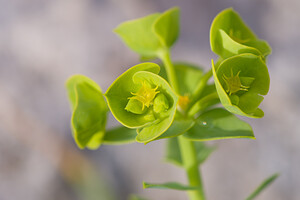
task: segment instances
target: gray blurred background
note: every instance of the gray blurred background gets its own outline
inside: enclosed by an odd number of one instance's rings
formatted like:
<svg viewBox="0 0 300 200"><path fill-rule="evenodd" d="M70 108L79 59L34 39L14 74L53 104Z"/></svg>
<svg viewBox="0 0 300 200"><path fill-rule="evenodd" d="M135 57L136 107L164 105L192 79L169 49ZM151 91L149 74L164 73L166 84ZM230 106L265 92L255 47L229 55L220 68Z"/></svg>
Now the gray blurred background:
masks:
<svg viewBox="0 0 300 200"><path fill-rule="evenodd" d="M207 200L243 200L263 179L276 172L281 174L278 180L259 196L259 200L300 200L300 159L299 155L300 149L300 70L298 61L300 54L300 1L296 0L150 0L14 0L7 1L3 0L0 3L0 200L54 200L90 200L94 199L107 200L124 200L132 192L153 200L182 200L187 199L186 193L169 190L142 189L142 181L156 182L177 181L186 182L185 174L181 169L166 163L162 163L164 152L164 141L154 142L147 145L135 144L120 146L103 146L97 151L78 150L72 138L69 126L71 114L64 86L65 80L72 74L81 73L94 79L105 91L115 78L127 69L139 62L138 56L127 48L112 31L119 23L159 11L161 12L175 5L181 7L181 37L173 49L173 60L187 61L204 66L207 71L210 66L210 59L215 57L209 48L209 28L214 16L224 8L233 7L260 38L268 40L274 51L267 61L271 78L271 89L262 106L266 116L258 120L247 120L253 127L257 140L236 139L213 142L219 148L207 161L202 168ZM112 117L109 126L116 123Z"/></svg>

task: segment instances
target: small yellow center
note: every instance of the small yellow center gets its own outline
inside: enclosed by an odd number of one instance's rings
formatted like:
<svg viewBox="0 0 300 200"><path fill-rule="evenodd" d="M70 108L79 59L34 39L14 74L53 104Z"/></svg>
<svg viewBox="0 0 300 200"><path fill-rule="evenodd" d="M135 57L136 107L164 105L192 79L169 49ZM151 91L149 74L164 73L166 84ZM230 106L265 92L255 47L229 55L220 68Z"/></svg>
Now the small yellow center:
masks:
<svg viewBox="0 0 300 200"><path fill-rule="evenodd" d="M128 98L131 99L135 99L141 102L142 104L142 109L143 111L145 106L148 107L152 104L155 97L159 92L160 91L156 91L158 88L158 86L154 87L156 88L151 88L151 86L145 81L143 81L142 84L142 86L137 93L135 93L131 92L132 96L133 95L135 96Z"/></svg>

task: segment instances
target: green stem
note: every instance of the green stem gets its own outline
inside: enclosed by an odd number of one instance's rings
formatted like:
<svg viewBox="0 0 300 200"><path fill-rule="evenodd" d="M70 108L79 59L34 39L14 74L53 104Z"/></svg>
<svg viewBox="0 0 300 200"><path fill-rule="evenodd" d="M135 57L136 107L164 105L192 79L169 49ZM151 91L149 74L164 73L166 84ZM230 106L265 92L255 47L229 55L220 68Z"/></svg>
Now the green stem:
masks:
<svg viewBox="0 0 300 200"><path fill-rule="evenodd" d="M203 187L202 183L200 170L198 168L197 156L195 146L193 142L185 138L182 135L178 137L178 140L180 148L182 158L184 167L186 171L189 183L190 186L194 186L198 188L197 190L192 190L188 192L188 193L190 200L204 200L205 198Z"/></svg>
<svg viewBox="0 0 300 200"><path fill-rule="evenodd" d="M191 101L187 110L191 109L192 106L198 101L201 96L202 93L204 89L207 84L208 80L212 77L213 73L211 68L207 73L203 75L203 76L196 87L196 88L193 93L193 96L191 97ZM220 56L215 64L216 68L218 67L223 60Z"/></svg>
<svg viewBox="0 0 300 200"><path fill-rule="evenodd" d="M193 142L186 139L182 136L178 137L179 142L181 155L187 175L189 183L190 186L194 186L199 188L200 189L188 192L190 199L191 200L203 200L205 199L202 184L201 175L199 171L197 159L197 154L194 143ZM162 61L166 69L166 70L170 84L177 94L179 94L179 89L175 72L173 65L171 61L169 50L164 50L159 56L159 57Z"/></svg>
<svg viewBox="0 0 300 200"><path fill-rule="evenodd" d="M207 84L208 81L211 77L213 75L212 70L210 70L206 73L205 73L201 79L196 87L195 91L194 92L191 100L191 104L189 105L193 105L197 100L199 100L200 97L204 89Z"/></svg>
<svg viewBox="0 0 300 200"><path fill-rule="evenodd" d="M187 117L192 117L198 112L203 110L209 106L213 105L219 102L219 97L217 92L213 92L202 98L198 101L193 104L189 110L187 115L189 116Z"/></svg>
<svg viewBox="0 0 300 200"><path fill-rule="evenodd" d="M176 76L173 64L172 65L170 54L168 49L163 51L159 54L159 57L162 61L165 67L167 73L168 79L172 88L179 94L179 88L177 82Z"/></svg>

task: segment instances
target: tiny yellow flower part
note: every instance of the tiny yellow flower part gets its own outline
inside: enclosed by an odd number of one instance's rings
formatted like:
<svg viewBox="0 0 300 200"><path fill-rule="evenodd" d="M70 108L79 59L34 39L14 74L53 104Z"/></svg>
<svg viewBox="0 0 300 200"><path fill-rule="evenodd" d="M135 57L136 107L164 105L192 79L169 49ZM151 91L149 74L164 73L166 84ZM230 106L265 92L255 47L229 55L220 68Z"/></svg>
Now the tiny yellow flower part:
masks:
<svg viewBox="0 0 300 200"><path fill-rule="evenodd" d="M190 100L188 96L186 95L182 96L180 96L179 99L178 104L181 109L186 110L187 107L190 102Z"/></svg>
<svg viewBox="0 0 300 200"><path fill-rule="evenodd" d="M135 99L141 102L142 104L142 110L144 110L145 105L148 109L151 104L152 106L153 100L155 97L159 92L160 91L156 91L158 88L158 86L154 87L156 88L152 88L146 81L143 81L142 84L142 86L137 93L135 93L131 92L132 95L136 95L128 99Z"/></svg>
<svg viewBox="0 0 300 200"><path fill-rule="evenodd" d="M251 87L242 85L240 79L239 75L241 71L239 71L234 77L233 72L231 67L231 75L232 76L228 77L224 74L223 75L223 79L225 82L227 87L226 92L230 95L237 92L242 90L243 91L249 91L247 90Z"/></svg>

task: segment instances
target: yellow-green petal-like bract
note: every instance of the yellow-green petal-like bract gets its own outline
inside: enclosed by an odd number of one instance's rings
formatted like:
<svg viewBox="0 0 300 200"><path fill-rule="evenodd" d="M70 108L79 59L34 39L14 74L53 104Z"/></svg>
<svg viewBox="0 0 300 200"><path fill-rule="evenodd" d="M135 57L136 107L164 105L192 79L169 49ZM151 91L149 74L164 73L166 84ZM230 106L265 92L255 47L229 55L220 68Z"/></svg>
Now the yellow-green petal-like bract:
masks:
<svg viewBox="0 0 300 200"><path fill-rule="evenodd" d="M210 43L212 51L224 59L228 58L232 56L244 53L251 53L256 55L265 57L271 53L271 48L266 41L260 40L252 31L243 21L237 12L236 12L231 8L224 10L217 15L214 19L211 26L210 33Z"/></svg>
<svg viewBox="0 0 300 200"><path fill-rule="evenodd" d="M137 19L127 21L119 25L113 32L117 33L128 47L137 53L143 58L154 58L159 56L166 48L170 48L176 41L178 37L179 33L179 19L180 11L178 7L175 7L168 10L163 13L156 13Z"/></svg>
<svg viewBox="0 0 300 200"><path fill-rule="evenodd" d="M92 80L85 76L81 75L74 75L67 80L66 85L68 95L71 105L72 112L71 125L75 141L79 148L83 148L87 147L91 149L96 149L101 145L103 137L105 133L105 129L107 114L108 109L100 87Z"/></svg>

